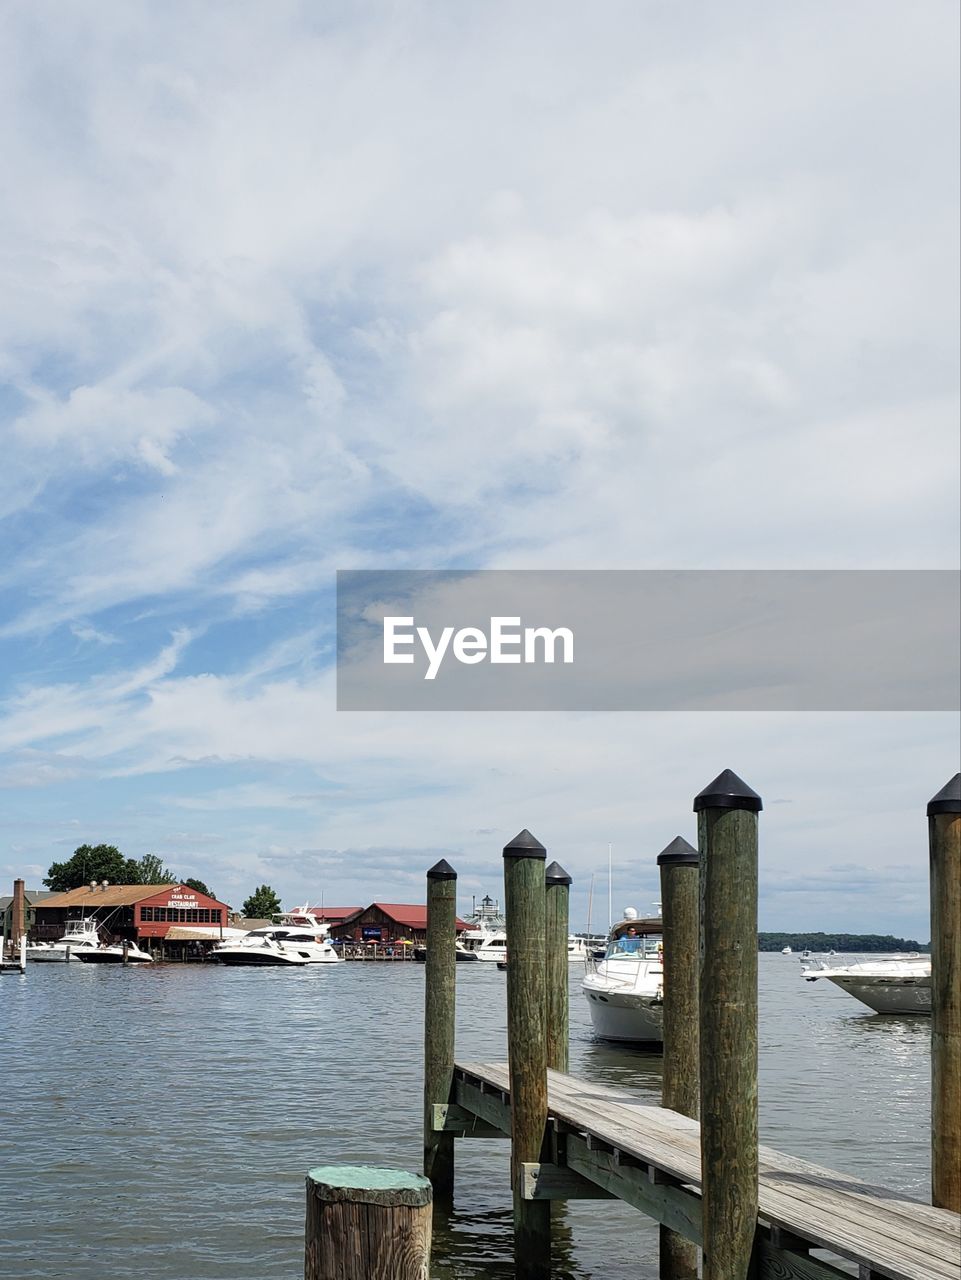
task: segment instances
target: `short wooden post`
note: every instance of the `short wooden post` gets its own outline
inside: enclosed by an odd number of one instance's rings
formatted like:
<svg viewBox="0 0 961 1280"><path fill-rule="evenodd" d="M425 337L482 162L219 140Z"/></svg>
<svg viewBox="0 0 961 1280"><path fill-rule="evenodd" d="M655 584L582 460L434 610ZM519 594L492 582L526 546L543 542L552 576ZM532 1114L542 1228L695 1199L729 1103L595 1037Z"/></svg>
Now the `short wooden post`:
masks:
<svg viewBox="0 0 961 1280"><path fill-rule="evenodd" d="M19 966L21 974L26 972L26 958L27 938L25 932L20 936L19 953Z"/></svg>
<svg viewBox="0 0 961 1280"><path fill-rule="evenodd" d="M700 848L700 905L699 1044L704 1280L745 1280L749 1276L757 1223L758 1195L757 1037L757 828L762 799L734 773L726 769L695 798Z"/></svg>
<svg viewBox="0 0 961 1280"><path fill-rule="evenodd" d="M513 1193L515 1274L518 1280L548 1280L550 1273L550 1202L523 1199L523 1163L541 1161L547 1122L545 967L546 896L544 868L546 849L525 829L504 848L505 894L508 962L507 975L507 1014L511 1104L511 1174Z"/></svg>
<svg viewBox="0 0 961 1280"><path fill-rule="evenodd" d="M456 941L456 872L444 859L427 871L427 919L425 975L424 1092L424 1174L429 1178L438 1207L449 1209L453 1201L454 1171L454 1133L436 1132L433 1127L433 1105L449 1103L452 1088L455 1039Z"/></svg>
<svg viewBox="0 0 961 1280"><path fill-rule="evenodd" d="M961 774L956 774L927 805L930 863L932 999L932 1205L961 1213Z"/></svg>
<svg viewBox="0 0 961 1280"><path fill-rule="evenodd" d="M657 857L660 874L663 923L663 988L664 992L662 1106L693 1118L697 1118L699 1102L698 1044L699 854L683 837L677 836ZM680 1234L661 1224L660 1229L660 1280L698 1280L698 1248Z"/></svg>
<svg viewBox="0 0 961 1280"><path fill-rule="evenodd" d="M304 1280L429 1280L432 1207L429 1179L399 1170L350 1166L331 1166L310 1169L307 1179Z"/></svg>
<svg viewBox="0 0 961 1280"><path fill-rule="evenodd" d="M572 879L555 860L547 868L545 874L546 897L545 954L547 1068L565 1072L569 1069L569 896Z"/></svg>

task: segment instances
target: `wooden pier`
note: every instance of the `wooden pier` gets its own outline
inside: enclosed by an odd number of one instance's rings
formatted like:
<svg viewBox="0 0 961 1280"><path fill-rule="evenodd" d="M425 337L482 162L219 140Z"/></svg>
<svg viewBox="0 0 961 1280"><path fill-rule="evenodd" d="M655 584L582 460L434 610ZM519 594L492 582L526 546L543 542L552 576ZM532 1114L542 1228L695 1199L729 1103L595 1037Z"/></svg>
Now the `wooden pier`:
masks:
<svg viewBox="0 0 961 1280"><path fill-rule="evenodd" d="M762 1146L759 1150L759 1218L755 1249L757 1280L835 1280L852 1274L809 1251L824 1251L857 1264L859 1280L956 1280L961 1272L961 1219L956 1215ZM542 1200L616 1197L700 1246L701 1236L700 1123L605 1085L548 1070L548 1143L551 1160L523 1165L523 1199ZM434 1108L436 1129L464 1137L510 1137L511 1122L510 1081L507 1063L456 1062L450 1106Z"/></svg>
<svg viewBox="0 0 961 1280"><path fill-rule="evenodd" d="M932 1204L927 1204L768 1148L758 1143L757 952L758 822L762 798L728 769L695 796L699 850L678 837L659 855L664 905L664 1084L660 1106L566 1072L567 981L547 991L544 977L566 959L566 940L551 921L565 920L570 877L556 863L545 868L546 850L527 829L503 848L508 916L507 1063L459 1061L454 1050L456 956L452 918L456 873L445 861L427 874L443 884L446 913L431 905L425 1016L424 1172L445 1204L453 1201L456 1139L510 1137L515 1273L519 1280L551 1280L551 1200L616 1197L660 1223L659 1280L842 1280L956 1280L961 1272L961 1108L958 1103L961 1061L961 774L954 777L928 804L932 897Z"/></svg>

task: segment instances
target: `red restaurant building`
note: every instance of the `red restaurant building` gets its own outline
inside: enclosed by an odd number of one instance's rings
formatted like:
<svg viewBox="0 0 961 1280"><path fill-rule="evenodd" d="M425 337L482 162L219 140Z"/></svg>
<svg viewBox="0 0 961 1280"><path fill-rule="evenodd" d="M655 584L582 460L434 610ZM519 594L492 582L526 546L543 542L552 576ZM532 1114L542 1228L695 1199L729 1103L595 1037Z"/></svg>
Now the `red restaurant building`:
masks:
<svg viewBox="0 0 961 1280"><path fill-rule="evenodd" d="M228 905L183 884L159 885L105 885L87 886L50 896L36 906L36 935L43 939L59 938L63 933L68 919L92 916L98 920L103 935L133 941L163 940L172 926L188 925L210 932L211 937L217 937L220 929L228 925Z"/></svg>
<svg viewBox="0 0 961 1280"><path fill-rule="evenodd" d="M359 943L381 943L388 944L405 941L421 944L426 943L427 906L375 902L345 919L339 930L334 931L337 937ZM470 928L467 923L457 918L455 927L458 932Z"/></svg>

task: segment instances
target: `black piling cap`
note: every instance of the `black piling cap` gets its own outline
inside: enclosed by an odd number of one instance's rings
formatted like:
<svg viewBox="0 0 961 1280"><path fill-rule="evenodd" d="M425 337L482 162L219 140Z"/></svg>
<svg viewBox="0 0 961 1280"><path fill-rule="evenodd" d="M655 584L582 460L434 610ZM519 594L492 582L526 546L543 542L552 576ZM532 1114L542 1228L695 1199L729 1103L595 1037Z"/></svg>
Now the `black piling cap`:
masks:
<svg viewBox="0 0 961 1280"><path fill-rule="evenodd" d="M672 865L683 865L698 866L700 859L698 851L681 836L676 836L657 857L657 866Z"/></svg>
<svg viewBox="0 0 961 1280"><path fill-rule="evenodd" d="M446 860L442 859L426 872L427 879L441 881L456 880L457 876L456 872Z"/></svg>
<svg viewBox="0 0 961 1280"><path fill-rule="evenodd" d="M553 861L545 870L545 883L547 886L558 885L564 885L569 886L572 882L572 878L557 861Z"/></svg>
<svg viewBox="0 0 961 1280"><path fill-rule="evenodd" d="M961 773L957 773L929 802L927 808L927 816L931 817L939 814L961 814Z"/></svg>
<svg viewBox="0 0 961 1280"><path fill-rule="evenodd" d="M546 860L546 848L525 828L503 848L503 857L531 857Z"/></svg>
<svg viewBox="0 0 961 1280"><path fill-rule="evenodd" d="M726 769L695 797L693 808L695 812L710 809L736 809L758 812L763 808L761 797L730 769Z"/></svg>

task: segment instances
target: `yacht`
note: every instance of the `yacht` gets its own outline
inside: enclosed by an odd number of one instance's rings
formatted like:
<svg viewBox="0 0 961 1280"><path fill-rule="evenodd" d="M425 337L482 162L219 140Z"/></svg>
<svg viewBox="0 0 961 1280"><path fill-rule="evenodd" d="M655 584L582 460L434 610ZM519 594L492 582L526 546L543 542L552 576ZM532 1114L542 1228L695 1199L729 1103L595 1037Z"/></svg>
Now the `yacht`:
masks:
<svg viewBox="0 0 961 1280"><path fill-rule="evenodd" d="M486 895L466 921L470 926L461 936L460 940L466 950L472 952L477 960L495 963L506 959L507 945L506 920L499 910L499 904Z"/></svg>
<svg viewBox="0 0 961 1280"><path fill-rule="evenodd" d="M454 941L455 962L476 962L479 958L476 951L466 946L459 937ZM427 947L419 945L413 948L413 958L419 962L426 962L427 954Z"/></svg>
<svg viewBox="0 0 961 1280"><path fill-rule="evenodd" d="M110 944L92 948L82 948L78 950L74 958L86 964L132 964L153 963L153 957L150 953L142 950L134 943L129 942L125 952L123 943Z"/></svg>
<svg viewBox="0 0 961 1280"><path fill-rule="evenodd" d="M788 955L793 954L791 946L787 945L781 949L781 954Z"/></svg>
<svg viewBox="0 0 961 1280"><path fill-rule="evenodd" d="M97 920L92 917L68 920L62 937L55 942L35 942L27 945L26 956L29 961L52 962L65 962L79 957L81 951L96 950L100 944Z"/></svg>
<svg viewBox="0 0 961 1280"><path fill-rule="evenodd" d="M275 937L275 931L284 934L284 930L276 930L271 927L251 931L239 940L221 943L214 947L207 957L209 961L230 966L285 967L304 967L312 963L310 955L304 953L308 945L293 943L288 946L283 937Z"/></svg>
<svg viewBox="0 0 961 1280"><path fill-rule="evenodd" d="M290 959L296 964L340 963L342 958L329 940L329 924L315 916L306 905L287 913L278 913L273 924L250 931L238 940L217 943L207 958L220 963L238 965L283 965Z"/></svg>
<svg viewBox="0 0 961 1280"><path fill-rule="evenodd" d="M639 918L637 911L629 907L624 910L622 919L612 926L603 958L588 957L586 975L581 985L589 1010L595 1034L605 1040L640 1043L658 1043L662 1041L663 1015L663 976L662 917Z"/></svg>
<svg viewBox="0 0 961 1280"><path fill-rule="evenodd" d="M931 956L912 953L882 957L838 957L832 952L830 957L808 956L802 962L802 976L806 981L828 980L876 1012L888 1014L931 1014Z"/></svg>

